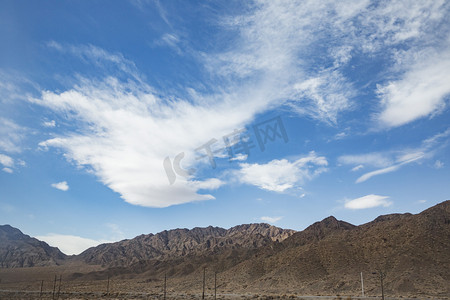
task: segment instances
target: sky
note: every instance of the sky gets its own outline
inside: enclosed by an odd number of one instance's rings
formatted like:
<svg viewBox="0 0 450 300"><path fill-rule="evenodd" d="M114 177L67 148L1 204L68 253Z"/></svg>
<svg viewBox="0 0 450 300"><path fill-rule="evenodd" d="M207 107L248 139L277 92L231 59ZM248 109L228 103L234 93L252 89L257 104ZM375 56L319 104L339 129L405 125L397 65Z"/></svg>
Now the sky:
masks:
<svg viewBox="0 0 450 300"><path fill-rule="evenodd" d="M331 215L354 224L364 224L383 214L411 212L416 213L450 198L450 109L450 1L327 1L168 1L146 0L114 1L3 1L0 6L0 224L9 224L60 249L67 254L76 254L92 246L170 229L215 226L226 228L241 224L265 222L279 227L300 230Z"/></svg>

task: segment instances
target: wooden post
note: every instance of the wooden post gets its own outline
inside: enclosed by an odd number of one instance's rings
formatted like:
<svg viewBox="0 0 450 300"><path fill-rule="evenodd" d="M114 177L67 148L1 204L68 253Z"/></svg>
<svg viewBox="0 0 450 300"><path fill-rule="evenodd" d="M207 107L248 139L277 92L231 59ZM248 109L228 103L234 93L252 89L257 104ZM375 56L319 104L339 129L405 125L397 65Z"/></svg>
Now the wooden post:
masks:
<svg viewBox="0 0 450 300"><path fill-rule="evenodd" d="M52 296L52 300L54 300L56 287L57 276L55 273L54 282Z"/></svg>
<svg viewBox="0 0 450 300"><path fill-rule="evenodd" d="M205 299L205 289L206 273L206 267L204 267L203 270L203 282L202 295L202 299Z"/></svg>
<svg viewBox="0 0 450 300"><path fill-rule="evenodd" d="M59 282L58 290L57 295L57 299L59 299L61 288L62 275L60 275Z"/></svg>
<svg viewBox="0 0 450 300"><path fill-rule="evenodd" d="M43 284L44 280L41 280L40 290L39 299L41 299L43 291Z"/></svg>
<svg viewBox="0 0 450 300"><path fill-rule="evenodd" d="M214 299L216 300L217 294L217 272L215 272L214 275Z"/></svg>
<svg viewBox="0 0 450 300"><path fill-rule="evenodd" d="M107 283L107 289L106 294L109 295L109 292L110 278L108 274Z"/></svg>
<svg viewBox="0 0 450 300"><path fill-rule="evenodd" d="M166 300L166 285L167 279L167 275L165 272L164 281L164 300Z"/></svg>

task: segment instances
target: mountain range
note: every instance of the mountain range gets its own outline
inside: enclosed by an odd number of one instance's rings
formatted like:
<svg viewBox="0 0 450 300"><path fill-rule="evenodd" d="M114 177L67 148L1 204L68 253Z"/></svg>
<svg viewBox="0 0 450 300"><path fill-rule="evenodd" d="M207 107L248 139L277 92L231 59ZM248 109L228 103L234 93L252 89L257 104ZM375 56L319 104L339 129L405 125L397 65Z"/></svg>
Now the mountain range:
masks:
<svg viewBox="0 0 450 300"><path fill-rule="evenodd" d="M0 226L0 267L5 268L14 268L58 265L69 270L71 265L84 266L98 265L100 269L93 271L71 272L67 279L82 281L103 280L111 278L151 282L168 275L180 291L200 290L198 279L206 268L219 276L221 281L220 288L225 291L257 291L261 293L283 293L296 291L302 294L359 294L361 288L360 277L363 272L367 294L378 294L380 274L384 276L385 292L391 295L413 295L450 296L450 201L445 201L418 214L393 214L381 216L368 223L357 226L329 217L308 227L302 231L286 230L266 224L255 224L241 225L227 229L215 227L170 230L154 234L141 235L132 239L93 247L76 256L66 256L57 249L26 235L8 225Z"/></svg>

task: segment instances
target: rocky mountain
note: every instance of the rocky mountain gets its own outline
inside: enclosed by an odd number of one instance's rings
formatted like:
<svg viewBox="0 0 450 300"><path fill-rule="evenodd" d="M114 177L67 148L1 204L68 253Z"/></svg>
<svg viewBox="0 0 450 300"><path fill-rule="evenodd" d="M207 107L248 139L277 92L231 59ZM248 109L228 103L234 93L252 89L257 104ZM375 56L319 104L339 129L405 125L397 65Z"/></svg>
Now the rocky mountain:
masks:
<svg viewBox="0 0 450 300"><path fill-rule="evenodd" d="M380 295L380 271L384 277L384 287L387 295L415 296L419 295L450 296L450 288L450 201L446 201L418 214L395 214L380 216L371 222L358 226L329 217L287 237L279 241L272 242L266 239L262 239L254 245L246 240L246 228L257 228L259 225L245 225L243 229L233 228L227 231L215 228L197 229L193 231L208 232L203 239L195 240L189 231L181 231L165 232L158 240L171 235L184 236L178 240L188 243L189 255L183 253L182 244L170 244L169 238L159 245L166 251L174 250L171 255L158 257L137 261L126 266L114 267L80 276L84 280L105 279L109 277L119 280L130 279L148 282L156 282L166 274L179 291L200 291L202 271L205 267L211 272L216 272L220 280L220 291L227 293L237 293L254 292L265 294L338 295L361 295L360 277L363 272L366 295ZM236 232L239 242L227 243L230 232ZM223 242L219 252L212 250Z"/></svg>
<svg viewBox="0 0 450 300"><path fill-rule="evenodd" d="M155 234L141 235L130 240L126 240L115 243L104 244L88 249L75 258L90 264L98 264L106 266L130 266L131 264L152 259L164 260L188 256L200 256L217 254L226 250L241 249L255 249L260 248L275 242L281 242L296 232L295 231L283 229L266 224L248 224L233 227L227 230L219 227L195 228L191 230L185 229L178 229L162 232Z"/></svg>
<svg viewBox="0 0 450 300"><path fill-rule="evenodd" d="M379 290L380 272L385 275L385 292L396 295L416 295L420 294L437 295L450 295L450 221L450 201L446 201L416 215L408 214L396 214L381 216L369 223L357 227L330 217L314 224L303 231L296 233L284 241L277 249L242 262L226 271L223 277L232 278L236 282L245 282L247 288L270 291L271 287L281 290L289 290L294 288L306 294L326 291L331 294L348 293L357 295L361 288L359 278L361 271L365 277L366 292L376 294Z"/></svg>
<svg viewBox="0 0 450 300"><path fill-rule="evenodd" d="M8 225L0 225L0 267L5 268L25 267L42 266L57 265L67 257L57 248L51 247L45 243L22 233L21 231Z"/></svg>
<svg viewBox="0 0 450 300"><path fill-rule="evenodd" d="M214 227L170 230L154 234L142 235L132 239L90 248L78 256L67 258L63 267L68 281L77 281L81 285L109 279L122 284L121 288L160 290L163 278L167 276L173 291L195 293L201 290L203 270L207 270L209 278L215 273L219 282L218 287L222 293L239 294L250 292L262 294L331 295L361 295L360 277L363 273L366 295L380 295L380 273L384 279L384 290L388 296L416 296L425 295L443 298L450 296L450 201L445 201L418 214L393 214L381 216L368 223L357 226L329 217L298 232L282 229L265 224L242 225L227 229ZM37 250L30 246L41 243L8 226L2 226L0 232L1 263L5 267L38 265L37 259L29 261L28 257L36 257ZM4 240L22 240L31 242L19 244L15 242L16 248L6 256ZM71 271L72 262L76 262L77 270Z"/></svg>

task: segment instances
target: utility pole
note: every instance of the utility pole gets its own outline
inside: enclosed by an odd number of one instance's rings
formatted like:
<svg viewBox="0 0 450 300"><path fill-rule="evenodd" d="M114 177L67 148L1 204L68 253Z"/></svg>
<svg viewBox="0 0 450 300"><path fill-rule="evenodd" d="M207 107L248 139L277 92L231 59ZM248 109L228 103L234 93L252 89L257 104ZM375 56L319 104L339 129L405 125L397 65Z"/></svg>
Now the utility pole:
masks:
<svg viewBox="0 0 450 300"><path fill-rule="evenodd" d="M52 296L52 300L54 300L55 295L56 283L57 279L57 275L55 273L54 282Z"/></svg>
<svg viewBox="0 0 450 300"><path fill-rule="evenodd" d="M60 275L59 282L58 290L57 295L57 299L59 299L61 288L62 275Z"/></svg>
<svg viewBox="0 0 450 300"><path fill-rule="evenodd" d="M203 282L202 295L202 299L205 299L205 289L206 273L206 267L204 267L203 270Z"/></svg>
<svg viewBox="0 0 450 300"><path fill-rule="evenodd" d="M164 281L164 300L166 300L166 285L167 279L167 275L165 272Z"/></svg>
<svg viewBox="0 0 450 300"><path fill-rule="evenodd" d="M363 277L363 273L362 272L360 273L361 277L361 283L362 293L362 297L364 297L364 286Z"/></svg>
<svg viewBox="0 0 450 300"><path fill-rule="evenodd" d="M106 295L109 295L109 292L110 278L108 274L107 281L107 288Z"/></svg>
<svg viewBox="0 0 450 300"><path fill-rule="evenodd" d="M384 283L383 281L386 275L387 274L383 273L380 269L378 272L378 273L380 277L381 288L382 296L382 300L385 300L384 293ZM377 272L373 272L372 274L377 274Z"/></svg>
<svg viewBox="0 0 450 300"><path fill-rule="evenodd" d="M217 294L217 272L215 272L214 275L214 300L216 300Z"/></svg>
<svg viewBox="0 0 450 300"><path fill-rule="evenodd" d="M39 299L41 299L43 290L43 284L44 280L41 280L41 284L40 289Z"/></svg>

